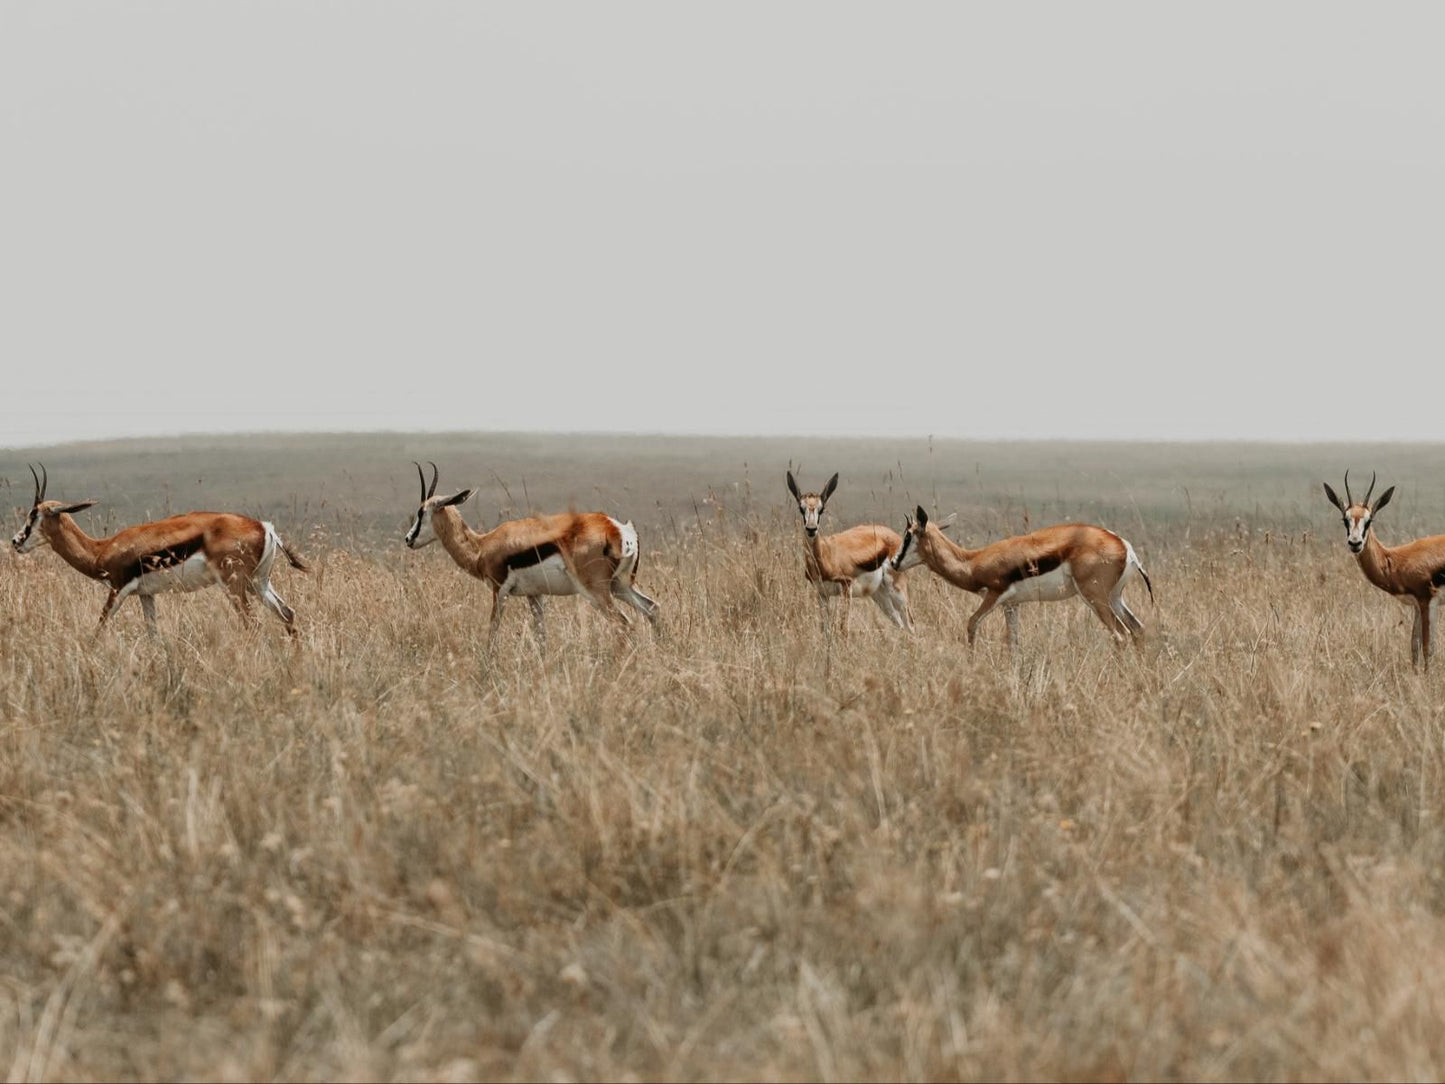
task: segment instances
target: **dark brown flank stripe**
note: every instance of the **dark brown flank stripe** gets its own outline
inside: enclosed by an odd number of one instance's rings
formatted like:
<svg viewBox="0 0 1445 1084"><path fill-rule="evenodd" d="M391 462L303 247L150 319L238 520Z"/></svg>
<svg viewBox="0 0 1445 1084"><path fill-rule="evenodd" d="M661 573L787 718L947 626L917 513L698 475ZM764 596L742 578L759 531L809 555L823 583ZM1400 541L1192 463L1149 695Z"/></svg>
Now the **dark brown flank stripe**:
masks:
<svg viewBox="0 0 1445 1084"><path fill-rule="evenodd" d="M198 534L192 538L162 549L154 553L146 555L122 567L115 582L116 587L120 587L145 574L177 567L203 549L203 536Z"/></svg>
<svg viewBox="0 0 1445 1084"><path fill-rule="evenodd" d="M1445 586L1445 566L1443 566L1432 573L1431 582L1434 587L1440 587Z"/></svg>
<svg viewBox="0 0 1445 1084"><path fill-rule="evenodd" d="M876 571L879 568L889 559L889 552L885 549L867 561L860 563L858 567L862 570L868 572Z"/></svg>
<svg viewBox="0 0 1445 1084"><path fill-rule="evenodd" d="M531 567L559 554L559 547L554 543L548 542L531 547L509 556L504 561L504 565L509 574L513 572Z"/></svg>
<svg viewBox="0 0 1445 1084"><path fill-rule="evenodd" d="M1008 576L1008 582L1015 583L1049 573L1059 567L1062 562L1058 556L1044 556L1036 560L1032 560L1011 570Z"/></svg>

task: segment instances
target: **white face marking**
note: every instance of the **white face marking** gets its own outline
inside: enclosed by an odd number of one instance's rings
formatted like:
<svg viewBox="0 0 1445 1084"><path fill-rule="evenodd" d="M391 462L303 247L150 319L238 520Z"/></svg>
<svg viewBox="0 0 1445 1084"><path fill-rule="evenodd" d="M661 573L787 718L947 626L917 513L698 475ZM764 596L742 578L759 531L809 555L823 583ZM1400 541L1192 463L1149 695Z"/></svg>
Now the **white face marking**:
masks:
<svg viewBox="0 0 1445 1084"><path fill-rule="evenodd" d="M436 540L432 527L429 503L419 508L404 538L405 544L410 548L420 548Z"/></svg>
<svg viewBox="0 0 1445 1084"><path fill-rule="evenodd" d="M41 543L43 537L39 529L39 523L40 513L33 508L27 517L26 524L12 537L12 546L18 553L24 553L33 549Z"/></svg>
<svg viewBox="0 0 1445 1084"><path fill-rule="evenodd" d="M820 519L824 509L824 502L818 497L811 494L802 498L799 502L799 510L803 517L805 531L810 535L814 535L819 531Z"/></svg>
<svg viewBox="0 0 1445 1084"><path fill-rule="evenodd" d="M1368 510L1360 506L1352 506L1345 514L1347 530L1347 543L1352 552L1359 553L1364 548L1371 520L1371 516Z"/></svg>
<svg viewBox="0 0 1445 1084"><path fill-rule="evenodd" d="M1072 577L1069 563L1065 562L1053 570L1047 573L1016 582L1000 597L999 604L1012 605L1027 602L1042 602L1063 600L1071 597L1078 592Z"/></svg>

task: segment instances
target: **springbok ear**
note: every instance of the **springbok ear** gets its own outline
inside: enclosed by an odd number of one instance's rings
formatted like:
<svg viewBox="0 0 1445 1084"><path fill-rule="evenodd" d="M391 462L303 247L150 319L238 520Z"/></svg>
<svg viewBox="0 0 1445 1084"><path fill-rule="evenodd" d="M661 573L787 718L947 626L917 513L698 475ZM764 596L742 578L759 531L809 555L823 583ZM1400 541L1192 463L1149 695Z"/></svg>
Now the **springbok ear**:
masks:
<svg viewBox="0 0 1445 1084"><path fill-rule="evenodd" d="M921 528L925 528L928 522L928 517L924 508L918 504L915 511L915 517L917 525Z"/></svg>
<svg viewBox="0 0 1445 1084"><path fill-rule="evenodd" d="M940 531L945 531L952 527L957 518L957 512L952 513L942 521L935 523Z"/></svg>
<svg viewBox="0 0 1445 1084"><path fill-rule="evenodd" d="M790 469L786 475L787 484L787 488L795 500L801 501L801 496L798 488Z"/></svg>
<svg viewBox="0 0 1445 1084"><path fill-rule="evenodd" d="M836 488L839 480L839 475L835 472L823 489L820 495L821 499L825 504Z"/></svg>
<svg viewBox="0 0 1445 1084"><path fill-rule="evenodd" d="M1375 502L1371 511L1372 515L1376 515L1391 499L1395 490L1395 486L1391 486L1383 493L1379 499Z"/></svg>
<svg viewBox="0 0 1445 1084"><path fill-rule="evenodd" d="M50 514L57 516L63 514L73 514L91 507L97 504L98 500L89 500L54 509Z"/></svg>
<svg viewBox="0 0 1445 1084"><path fill-rule="evenodd" d="M1336 493L1328 483L1322 483L1326 495L1329 501L1339 510L1343 513L1346 508Z"/></svg>
<svg viewBox="0 0 1445 1084"><path fill-rule="evenodd" d="M443 501L438 507L454 506L458 506L464 503L472 497L478 490L474 488L469 488L459 492Z"/></svg>

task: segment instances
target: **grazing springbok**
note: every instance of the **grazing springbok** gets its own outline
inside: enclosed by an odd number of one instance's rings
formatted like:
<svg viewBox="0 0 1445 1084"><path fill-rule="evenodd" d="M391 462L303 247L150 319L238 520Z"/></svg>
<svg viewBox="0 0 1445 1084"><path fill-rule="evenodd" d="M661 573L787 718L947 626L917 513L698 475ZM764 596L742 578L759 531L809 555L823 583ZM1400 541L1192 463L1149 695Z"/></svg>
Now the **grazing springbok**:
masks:
<svg viewBox="0 0 1445 1084"><path fill-rule="evenodd" d="M603 513L565 513L504 522L489 532L479 533L469 529L457 508L477 492L469 488L449 496L435 497L440 471L431 463L433 474L429 487L420 464L416 464L421 484L421 501L404 542L414 550L439 539L451 557L464 571L490 584L493 594L488 645L496 634L505 601L511 594L528 598L540 648L545 646L542 596L584 594L609 618L625 629L631 623L613 601L618 598L635 608L656 628L659 604L636 588L635 580L640 560L638 536L631 522L621 522Z"/></svg>
<svg viewBox="0 0 1445 1084"><path fill-rule="evenodd" d="M277 555L283 553L292 567L307 572L306 564L281 538L271 523L229 513L191 512L126 528L107 538L90 538L71 516L98 503L92 500L71 504L46 499L49 477L42 463L40 476L30 467L35 483L34 500L24 525L11 541L16 552L25 553L43 541L82 574L110 586L99 619L102 628L114 610L131 595L138 595L149 631L156 633L155 595L170 591L192 591L223 584L239 613L249 618L249 594L253 593L284 622L289 635L297 636L294 611L282 601L268 580Z"/></svg>
<svg viewBox="0 0 1445 1084"><path fill-rule="evenodd" d="M1004 606L1010 651L1018 640L1018 608L1022 603L1056 601L1080 594L1119 644L1131 635L1137 643L1144 626L1124 602L1123 589L1135 573L1142 578L1152 600L1152 586L1129 541L1101 527L1078 523L1053 526L1021 536L1004 539L978 550L969 550L950 541L919 505L913 518L907 521L902 550L893 562L900 571L921 563L958 588L981 595L983 601L967 622L967 641L973 645L978 624L996 605Z"/></svg>
<svg viewBox="0 0 1445 1084"><path fill-rule="evenodd" d="M895 570L890 563L903 544L899 535L888 527L874 524L860 525L830 536L820 536L819 527L827 502L838 484L839 476L835 472L820 493L801 493L789 470L786 479L789 492L797 502L805 530L805 576L819 591L820 619L827 628L827 598L840 595L844 600L843 631L847 632L852 597L858 596L871 598L891 621L905 630L913 631L905 575Z"/></svg>
<svg viewBox="0 0 1445 1084"><path fill-rule="evenodd" d="M1389 487L1371 507L1370 500L1376 481L1375 474L1362 502L1356 503L1351 497L1347 470L1345 478L1346 501L1342 501L1327 483L1323 484L1327 499L1341 512L1347 533L1347 543L1365 576L1373 585L1413 607L1412 664L1429 669L1433 635L1433 615L1445 582L1445 534L1423 538L1392 547L1383 546L1372 529L1374 517L1392 498L1396 487Z"/></svg>

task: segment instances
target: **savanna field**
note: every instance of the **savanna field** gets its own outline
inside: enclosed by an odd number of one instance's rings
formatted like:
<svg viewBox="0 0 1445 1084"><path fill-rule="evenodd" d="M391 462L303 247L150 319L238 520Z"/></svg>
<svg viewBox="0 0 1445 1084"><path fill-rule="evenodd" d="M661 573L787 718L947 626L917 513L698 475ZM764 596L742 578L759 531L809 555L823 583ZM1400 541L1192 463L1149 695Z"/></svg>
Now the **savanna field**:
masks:
<svg viewBox="0 0 1445 1084"><path fill-rule="evenodd" d="M116 1078L285 1079L1028 1079L1440 1078L1445 1054L1445 662L1427 677L1410 669L1408 613L1362 577L1319 481L1400 486L1376 527L1386 545L1445 530L1445 446L1176 445L388 435L121 442L3 453L0 502L29 507L29 461L46 463L52 497L102 502L77 518L93 534L194 507L267 517L314 567L308 576L279 565L272 581L299 616L299 646L265 613L247 628L217 590L159 598L161 636L150 639L133 600L95 637L103 591L45 550L0 556L0 1068L13 1081ZM1130 539L1154 582L1154 604L1136 584L1127 599L1149 629L1143 650L1117 650L1081 600L1024 608L1022 649L1010 659L996 614L969 653L963 627L976 602L920 568L908 574L917 635L899 633L870 602L856 602L849 636L820 629L785 469L809 489L841 472L824 531L876 520L897 528L914 504L960 516L951 535L971 547L1058 521L1098 522ZM463 516L476 529L535 510L602 510L637 523L643 549L638 584L663 606L663 632L620 637L578 598L548 600L549 652L539 659L524 601L511 601L494 651L485 649L490 592L434 546L412 553L399 542L418 500L414 459L439 463L442 492L479 485Z"/></svg>

